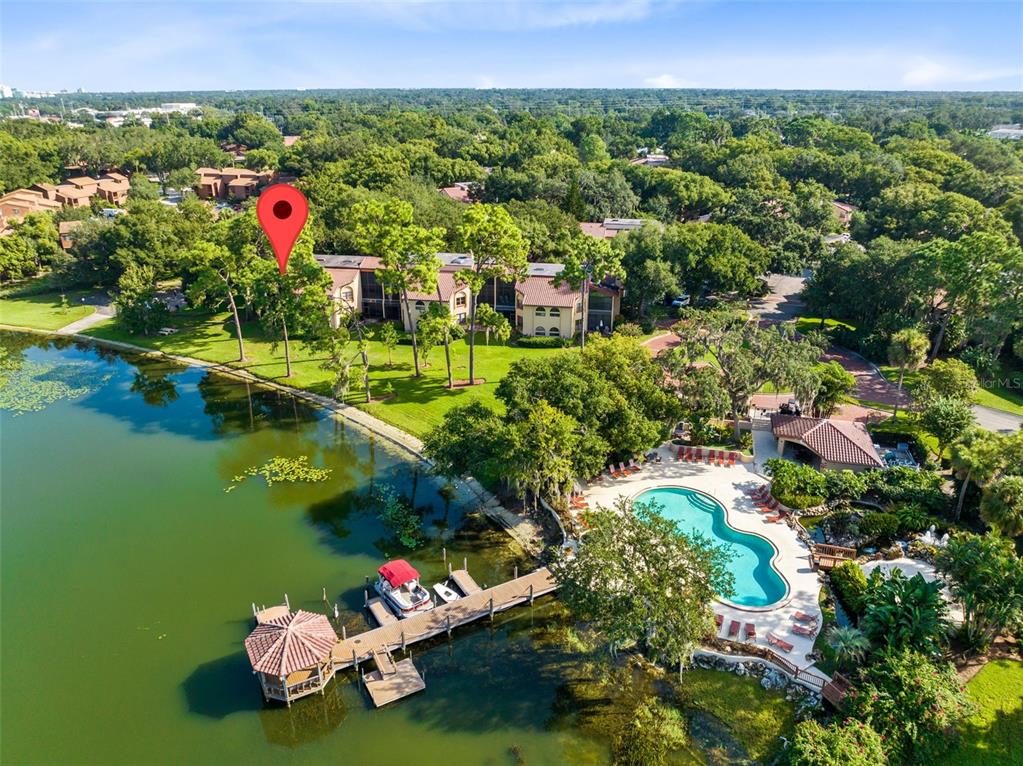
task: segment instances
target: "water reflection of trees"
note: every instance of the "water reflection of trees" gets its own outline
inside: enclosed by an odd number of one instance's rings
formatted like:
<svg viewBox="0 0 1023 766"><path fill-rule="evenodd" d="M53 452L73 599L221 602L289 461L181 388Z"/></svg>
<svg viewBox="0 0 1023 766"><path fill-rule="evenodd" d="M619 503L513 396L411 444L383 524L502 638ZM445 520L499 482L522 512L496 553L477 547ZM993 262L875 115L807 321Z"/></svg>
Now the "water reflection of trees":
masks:
<svg viewBox="0 0 1023 766"><path fill-rule="evenodd" d="M208 372L198 381L197 388L203 400L205 414L209 416L215 433L226 436L250 432L266 427L288 429L317 421L320 416L318 409L307 402L282 391L253 384L248 381Z"/></svg>
<svg viewBox="0 0 1023 766"><path fill-rule="evenodd" d="M321 738L331 733L341 725L347 716L348 709L343 696L344 692L342 682L335 680L327 685L322 694L315 694L296 701L290 708L276 703L265 706L258 712L266 743L294 748Z"/></svg>

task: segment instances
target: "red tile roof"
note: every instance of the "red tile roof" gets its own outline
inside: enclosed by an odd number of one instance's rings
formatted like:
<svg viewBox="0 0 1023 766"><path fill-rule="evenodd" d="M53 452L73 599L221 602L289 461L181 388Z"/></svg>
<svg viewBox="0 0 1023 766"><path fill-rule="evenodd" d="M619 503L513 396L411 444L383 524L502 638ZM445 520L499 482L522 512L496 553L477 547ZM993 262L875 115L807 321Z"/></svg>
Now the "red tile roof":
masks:
<svg viewBox="0 0 1023 766"><path fill-rule="evenodd" d="M520 294L524 305L531 306L558 307L574 307L577 300L581 299L581 291L572 289L566 282L562 282L560 287L555 287L552 279L544 277L528 277L527 279L516 284L516 292Z"/></svg>
<svg viewBox="0 0 1023 766"><path fill-rule="evenodd" d="M883 467L883 463L873 446L872 438L863 425L856 422L821 419L790 415L773 414L771 418L771 428L775 436L797 441L801 443L827 462L876 467Z"/></svg>
<svg viewBox="0 0 1023 766"><path fill-rule="evenodd" d="M444 301L448 301L453 293L465 286L456 282L455 273L448 271L443 271L438 274L438 286L440 290L440 300ZM438 296L436 290L429 292L420 292L410 290L408 296L410 300L437 300Z"/></svg>
<svg viewBox="0 0 1023 766"><path fill-rule="evenodd" d="M359 277L359 269L355 268L326 268L327 273L331 278L334 288L338 288L353 284Z"/></svg>
<svg viewBox="0 0 1023 766"><path fill-rule="evenodd" d="M245 640L244 644L253 670L282 678L293 672L314 666L328 656L338 639L327 618L323 615L300 610L270 620L257 626Z"/></svg>
<svg viewBox="0 0 1023 766"><path fill-rule="evenodd" d="M471 200L471 196L468 189L458 186L452 186L440 189L441 192L450 198L458 202L469 203Z"/></svg>

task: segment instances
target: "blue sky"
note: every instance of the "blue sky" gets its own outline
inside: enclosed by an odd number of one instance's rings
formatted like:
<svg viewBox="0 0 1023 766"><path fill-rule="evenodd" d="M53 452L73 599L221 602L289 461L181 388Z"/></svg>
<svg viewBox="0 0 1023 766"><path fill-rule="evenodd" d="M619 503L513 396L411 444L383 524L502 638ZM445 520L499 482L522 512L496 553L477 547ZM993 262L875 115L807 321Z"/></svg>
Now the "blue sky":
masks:
<svg viewBox="0 0 1023 766"><path fill-rule="evenodd" d="M679 87L937 90L1023 90L1023 2L841 2L734 2L719 0L600 0L574 3L557 0L479 0L374 2L314 1L187 2L63 2L0 0L0 83L28 89L142 90L388 87Z"/></svg>

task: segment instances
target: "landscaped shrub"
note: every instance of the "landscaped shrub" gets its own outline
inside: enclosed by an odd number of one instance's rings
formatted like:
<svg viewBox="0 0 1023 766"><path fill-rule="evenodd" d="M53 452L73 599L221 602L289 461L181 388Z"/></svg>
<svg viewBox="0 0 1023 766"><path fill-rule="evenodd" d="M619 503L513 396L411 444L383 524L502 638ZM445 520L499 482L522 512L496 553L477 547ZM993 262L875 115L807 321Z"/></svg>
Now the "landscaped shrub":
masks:
<svg viewBox="0 0 1023 766"><path fill-rule="evenodd" d="M570 340L558 337L540 337L522 336L516 340L516 345L522 348L562 348L568 346L571 342Z"/></svg>
<svg viewBox="0 0 1023 766"><path fill-rule="evenodd" d="M930 514L943 514L948 511L951 499L941 488L942 476L930 471L917 471L910 468L900 467L881 470L870 471L862 475L867 479L869 488L882 502L897 503L901 502L918 504Z"/></svg>
<svg viewBox="0 0 1023 766"><path fill-rule="evenodd" d="M829 500L849 500L861 498L867 489L867 479L861 475L848 470L828 471L825 475L826 494Z"/></svg>
<svg viewBox="0 0 1023 766"><path fill-rule="evenodd" d="M620 324L615 328L614 333L618 335L629 337L640 337L645 333L639 324L630 322Z"/></svg>
<svg viewBox="0 0 1023 766"><path fill-rule="evenodd" d="M900 525L899 530L901 534L909 534L922 532L934 524L936 525L938 520L930 514L918 503L909 502L897 504L891 509L898 519Z"/></svg>
<svg viewBox="0 0 1023 766"><path fill-rule="evenodd" d="M869 540L879 545L887 545L898 534L900 527L900 521L897 515L889 513L869 513L859 522L859 532Z"/></svg>
<svg viewBox="0 0 1023 766"><path fill-rule="evenodd" d="M771 493L781 503L793 509L803 509L819 505L824 502L826 495L826 482L823 474L809 466L795 463L784 459L774 458L767 461L766 466L767 474L772 477Z"/></svg>
<svg viewBox="0 0 1023 766"><path fill-rule="evenodd" d="M866 723L848 718L844 723L832 722L827 728L813 720L801 722L797 727L788 753L789 763L794 766L882 766L888 762L880 735Z"/></svg>
<svg viewBox="0 0 1023 766"><path fill-rule="evenodd" d="M867 579L859 565L855 562L849 561L840 564L830 570L829 574L832 590L850 615L857 619L862 615L867 585Z"/></svg>

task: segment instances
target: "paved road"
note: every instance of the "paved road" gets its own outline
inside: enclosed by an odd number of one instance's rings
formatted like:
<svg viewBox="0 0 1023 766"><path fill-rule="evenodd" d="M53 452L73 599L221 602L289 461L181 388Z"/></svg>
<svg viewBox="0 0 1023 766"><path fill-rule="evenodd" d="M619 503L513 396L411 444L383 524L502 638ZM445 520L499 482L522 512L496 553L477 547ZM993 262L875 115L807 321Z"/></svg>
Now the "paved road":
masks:
<svg viewBox="0 0 1023 766"><path fill-rule="evenodd" d="M56 333L60 335L73 335L84 331L108 319L116 314L116 310L109 296L103 293L87 296L82 302L86 305L96 306L96 310L90 315L69 324L57 330Z"/></svg>
<svg viewBox="0 0 1023 766"><path fill-rule="evenodd" d="M1023 416L1021 416L984 406L975 404L973 408L979 426L988 430L998 432L1014 432L1023 428Z"/></svg>
<svg viewBox="0 0 1023 766"><path fill-rule="evenodd" d="M806 279L801 276L793 276L772 274L767 277L769 293L765 296L752 302L750 310L752 314L764 320L779 321L788 321L800 316L804 309L804 305L800 295Z"/></svg>

